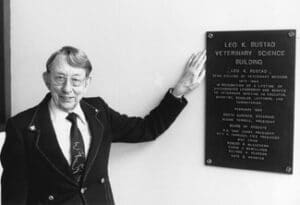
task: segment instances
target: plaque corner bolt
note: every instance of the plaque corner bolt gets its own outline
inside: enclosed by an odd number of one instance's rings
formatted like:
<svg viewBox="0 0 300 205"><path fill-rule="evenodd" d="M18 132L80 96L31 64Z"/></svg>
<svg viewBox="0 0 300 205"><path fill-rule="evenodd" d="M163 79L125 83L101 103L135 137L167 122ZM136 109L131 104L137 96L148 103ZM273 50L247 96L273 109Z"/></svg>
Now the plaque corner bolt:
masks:
<svg viewBox="0 0 300 205"><path fill-rule="evenodd" d="M288 173L292 173L292 167L291 166L287 166L286 169L287 174Z"/></svg>
<svg viewBox="0 0 300 205"><path fill-rule="evenodd" d="M211 160L210 158L206 160L206 163L210 165L211 163L212 165L212 158Z"/></svg>
<svg viewBox="0 0 300 205"><path fill-rule="evenodd" d="M295 36L296 35L294 31L289 31L288 34L289 37L291 38Z"/></svg>
<svg viewBox="0 0 300 205"><path fill-rule="evenodd" d="M212 33L208 33L208 38L212 39L213 37L214 39L214 34Z"/></svg>

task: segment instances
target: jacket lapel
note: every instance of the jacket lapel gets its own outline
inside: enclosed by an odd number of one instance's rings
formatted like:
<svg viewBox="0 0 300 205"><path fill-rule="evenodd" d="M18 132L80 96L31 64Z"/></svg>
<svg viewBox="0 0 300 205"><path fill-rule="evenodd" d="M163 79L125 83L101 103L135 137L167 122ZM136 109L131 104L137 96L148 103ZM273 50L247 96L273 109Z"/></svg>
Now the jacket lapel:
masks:
<svg viewBox="0 0 300 205"><path fill-rule="evenodd" d="M57 140L53 125L51 121L48 107L48 103L51 98L51 96L49 93L40 104L38 107L33 120L29 127L31 131L36 133L36 140L35 144L37 149L42 155L51 165L52 167L71 183L76 184L76 183L72 177L70 167L61 150Z"/></svg>
<svg viewBox="0 0 300 205"><path fill-rule="evenodd" d="M81 107L84 113L88 123L90 131L91 137L92 137L90 146L86 163L85 168L85 172L83 178L84 182L93 164L99 150L103 137L104 126L100 120L99 115L101 115L101 111L98 109L89 104L84 100L82 100L81 103Z"/></svg>
<svg viewBox="0 0 300 205"><path fill-rule="evenodd" d="M70 167L61 150L57 140L53 125L51 121L49 112L48 103L51 98L51 94L49 92L40 104L39 104L31 122L28 128L30 133L35 135L35 144L37 149L46 160L50 163L52 167L66 179L73 184L78 185L72 176ZM87 159L86 163L85 172L83 178L84 182L93 164L99 150L103 137L104 126L100 120L101 111L97 109L83 100L81 100L80 104L88 123L90 131L92 137Z"/></svg>

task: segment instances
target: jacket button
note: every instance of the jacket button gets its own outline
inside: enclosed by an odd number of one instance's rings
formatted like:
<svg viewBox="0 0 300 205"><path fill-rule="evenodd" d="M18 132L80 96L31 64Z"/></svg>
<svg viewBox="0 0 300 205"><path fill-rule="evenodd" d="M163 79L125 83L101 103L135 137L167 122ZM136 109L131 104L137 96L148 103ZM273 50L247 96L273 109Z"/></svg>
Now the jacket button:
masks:
<svg viewBox="0 0 300 205"><path fill-rule="evenodd" d="M100 180L100 181L103 185L105 182L105 178L103 176Z"/></svg>
<svg viewBox="0 0 300 205"><path fill-rule="evenodd" d="M35 125L32 125L28 128L32 131L35 131L36 129Z"/></svg>
<svg viewBox="0 0 300 205"><path fill-rule="evenodd" d="M87 187L84 187L80 189L80 191L83 195L87 190Z"/></svg>
<svg viewBox="0 0 300 205"><path fill-rule="evenodd" d="M54 196L53 195L49 195L48 198L50 201L54 200Z"/></svg>

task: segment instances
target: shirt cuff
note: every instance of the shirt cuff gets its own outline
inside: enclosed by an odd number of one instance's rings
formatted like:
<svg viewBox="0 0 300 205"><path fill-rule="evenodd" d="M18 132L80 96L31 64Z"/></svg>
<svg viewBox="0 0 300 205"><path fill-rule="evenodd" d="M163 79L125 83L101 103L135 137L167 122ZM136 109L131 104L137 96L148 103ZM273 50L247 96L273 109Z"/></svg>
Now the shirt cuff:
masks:
<svg viewBox="0 0 300 205"><path fill-rule="evenodd" d="M181 102L185 101L184 95L180 96L177 96L173 94L173 92L174 88L170 88L168 92L176 99L180 101Z"/></svg>

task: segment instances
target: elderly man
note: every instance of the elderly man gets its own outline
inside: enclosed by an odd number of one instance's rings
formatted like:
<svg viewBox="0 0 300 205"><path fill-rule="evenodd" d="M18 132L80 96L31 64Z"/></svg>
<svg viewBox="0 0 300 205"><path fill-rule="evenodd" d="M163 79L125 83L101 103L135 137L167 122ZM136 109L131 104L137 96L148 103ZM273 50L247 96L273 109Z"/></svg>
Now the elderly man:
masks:
<svg viewBox="0 0 300 205"><path fill-rule="evenodd" d="M89 204L110 205L114 204L107 168L110 148L112 142L143 142L153 140L169 127L187 103L183 96L195 88L199 84L204 72L203 68L206 58L205 51L191 56L186 65L185 71L174 88L169 90L158 106L153 109L145 118L137 117L129 117L112 110L100 97L90 98L83 98L91 81L90 75L92 68L91 64L84 52L73 47L68 46L63 48L51 55L46 64L47 69L43 76L44 81L50 92L45 97L37 106L20 113L7 121L6 138L1 155L1 161L3 166L2 185L2 205L21 204L35 205L40 204L58 204L70 205Z"/></svg>

